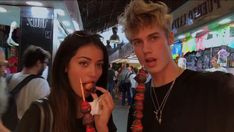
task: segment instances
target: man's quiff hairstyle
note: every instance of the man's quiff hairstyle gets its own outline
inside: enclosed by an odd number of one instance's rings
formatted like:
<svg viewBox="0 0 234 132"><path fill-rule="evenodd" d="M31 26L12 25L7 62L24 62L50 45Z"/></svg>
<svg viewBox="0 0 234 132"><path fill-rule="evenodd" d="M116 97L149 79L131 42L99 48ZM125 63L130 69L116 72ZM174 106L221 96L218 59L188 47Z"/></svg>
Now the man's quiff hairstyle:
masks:
<svg viewBox="0 0 234 132"><path fill-rule="evenodd" d="M171 30L172 18L172 16L168 14L168 9L167 5L162 2L158 2L154 3L150 1L150 2L147 3L142 0L134 0L127 6L123 14L119 17L119 21L121 25L123 25L126 36L129 37L133 34L138 33L139 29L142 27L148 26L158 25L165 30L167 36Z"/></svg>

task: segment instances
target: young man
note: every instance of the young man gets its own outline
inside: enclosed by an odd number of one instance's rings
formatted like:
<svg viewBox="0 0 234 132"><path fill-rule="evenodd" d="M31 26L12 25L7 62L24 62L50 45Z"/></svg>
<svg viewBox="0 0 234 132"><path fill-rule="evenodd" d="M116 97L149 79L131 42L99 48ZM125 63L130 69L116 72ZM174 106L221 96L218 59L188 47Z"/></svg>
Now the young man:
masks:
<svg viewBox="0 0 234 132"><path fill-rule="evenodd" d="M171 31L171 26L172 16L168 14L168 7L162 2L154 3L150 2L146 3L142 0L136 0L131 2L120 19L124 27L126 35L130 41L141 64L145 67L152 77L151 81L146 85L143 106L143 117L141 120L144 132L234 132L234 77L230 74L221 72L207 73L203 73L179 68L173 60L171 54L170 46L174 41L173 33ZM131 107L129 112L128 131L131 131L131 127L133 118L134 107Z"/></svg>
<svg viewBox="0 0 234 132"><path fill-rule="evenodd" d="M42 75L42 73L48 64L50 57L50 53L41 48L40 47L31 45L25 51L23 55L22 61L23 63L23 67L22 71L19 72L14 74L13 75L9 82L8 86L10 90L14 89L16 85L20 83L23 79L30 75ZM29 107L32 102L38 99L42 98L46 96L50 93L50 88L48 83L46 79L40 78L35 78L31 80L20 90L20 91L17 96L16 102L17 108L17 114L19 119L21 119L24 113Z"/></svg>

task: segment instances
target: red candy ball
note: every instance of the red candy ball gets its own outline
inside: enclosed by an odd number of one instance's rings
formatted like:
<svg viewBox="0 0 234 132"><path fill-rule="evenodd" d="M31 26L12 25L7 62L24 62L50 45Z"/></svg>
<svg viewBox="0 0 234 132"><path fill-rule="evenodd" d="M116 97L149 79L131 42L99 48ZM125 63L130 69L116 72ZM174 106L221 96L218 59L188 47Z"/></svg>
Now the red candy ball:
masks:
<svg viewBox="0 0 234 132"><path fill-rule="evenodd" d="M82 101L81 104L81 112L83 113L87 113L91 111L91 107L89 103L85 101Z"/></svg>

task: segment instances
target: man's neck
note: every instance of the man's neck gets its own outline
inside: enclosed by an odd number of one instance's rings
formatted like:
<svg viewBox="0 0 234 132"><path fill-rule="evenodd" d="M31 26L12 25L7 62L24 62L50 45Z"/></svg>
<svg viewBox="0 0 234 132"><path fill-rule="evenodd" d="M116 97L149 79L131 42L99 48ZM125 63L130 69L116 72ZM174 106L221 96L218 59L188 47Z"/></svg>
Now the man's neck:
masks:
<svg viewBox="0 0 234 132"><path fill-rule="evenodd" d="M38 74L38 70L37 72L36 68L31 67L33 68L27 68L25 66L21 72L24 74L30 74L37 75Z"/></svg>
<svg viewBox="0 0 234 132"><path fill-rule="evenodd" d="M157 73L151 74L152 76L152 81L154 81L154 83L156 86L157 87L167 84L171 82L177 78L183 71L183 69L179 68L176 64L172 63L173 64L170 64L161 71Z"/></svg>

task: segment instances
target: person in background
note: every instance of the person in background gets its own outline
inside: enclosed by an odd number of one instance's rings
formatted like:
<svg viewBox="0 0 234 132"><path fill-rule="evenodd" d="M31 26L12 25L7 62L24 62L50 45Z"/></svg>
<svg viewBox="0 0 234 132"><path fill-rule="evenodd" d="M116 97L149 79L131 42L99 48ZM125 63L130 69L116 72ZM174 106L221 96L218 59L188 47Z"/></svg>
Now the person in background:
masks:
<svg viewBox="0 0 234 132"><path fill-rule="evenodd" d="M5 112L7 105L8 97L6 87L6 80L5 78L6 74L5 70L8 62L6 61L5 56L4 50L1 47L0 49L0 132L10 132L3 124L1 118L2 118L2 114Z"/></svg>
<svg viewBox="0 0 234 132"><path fill-rule="evenodd" d="M109 64L108 71L108 79L107 88L108 90L111 94L114 99L114 90L113 92L114 88L115 82L114 83L115 72L112 67L112 64Z"/></svg>
<svg viewBox="0 0 234 132"><path fill-rule="evenodd" d="M211 72L217 71L226 72L227 73L228 72L227 69L221 66L220 65L217 61L218 60L217 57L213 56L215 57L212 57L211 62L210 60L212 67L212 68L205 70Z"/></svg>
<svg viewBox="0 0 234 132"><path fill-rule="evenodd" d="M129 64L127 63L125 64L123 64L122 70L120 74L120 85L119 83L120 87L122 100L121 103L123 107L125 104L126 106L125 102L126 96L127 98L128 104L126 104L129 105L131 104L130 86L131 86L129 78L131 73L131 71L129 67Z"/></svg>
<svg viewBox="0 0 234 132"><path fill-rule="evenodd" d="M130 66L130 69L132 74L130 74L130 77L129 75L131 85L130 88L131 100L131 104L133 102L134 98L133 98L135 94L136 90L136 88L138 84L135 79L137 72L138 74L137 68L135 68L132 66Z"/></svg>
<svg viewBox="0 0 234 132"><path fill-rule="evenodd" d="M178 59L178 64L177 64L180 68L185 69L186 69L186 65L187 61L185 57L184 56L180 56Z"/></svg>
<svg viewBox="0 0 234 132"><path fill-rule="evenodd" d="M22 61L23 67L21 71L17 73L14 73L9 81L8 86L9 91L13 90L16 86L18 84L25 78L30 75L38 75L40 76L49 62L50 56L51 56L49 52L45 50L40 47L32 45L30 45L24 52L22 57ZM35 78L31 80L20 90L20 91L17 96L16 102L17 108L17 114L19 119L21 119L26 110L27 110L32 102L36 100L44 97L50 94L50 87L46 79L42 78Z"/></svg>
<svg viewBox="0 0 234 132"><path fill-rule="evenodd" d="M109 92L105 89L107 86L108 58L108 54L106 48L100 39L100 36L96 34L91 34L87 32L83 31L76 31L73 33L68 35L64 40L59 47L54 59L51 76L52 76L52 82L51 93L48 98L48 102L52 109L52 113L54 118L53 123L52 132L86 132L86 127L82 124L82 119L84 115L81 111L81 104L83 100L83 97L90 102L98 98L98 104L100 113L96 113L91 117L94 117L94 122L96 131L101 132L116 132L116 128L112 118L112 112L114 108L114 103L112 98ZM37 106L33 104L28 110L23 117L18 126L16 132L39 132L40 124L40 110ZM83 86L84 96L82 90L81 86ZM29 124L31 129L28 130ZM79 80L83 80L81 84ZM43 104L47 102L42 102Z"/></svg>
<svg viewBox="0 0 234 132"><path fill-rule="evenodd" d="M146 74L146 79L145 84L149 83L151 81L152 77L150 73L145 69L143 67L142 71L143 69Z"/></svg>
<svg viewBox="0 0 234 132"><path fill-rule="evenodd" d="M116 96L115 97L119 99L121 98L121 83L120 79L121 79L120 73L121 73L123 69L122 70L122 66L120 66L116 71L115 73L116 77L116 90L115 94Z"/></svg>
<svg viewBox="0 0 234 132"><path fill-rule="evenodd" d="M110 40L106 40L106 47L109 55L112 51L112 48L110 44Z"/></svg>
<svg viewBox="0 0 234 132"><path fill-rule="evenodd" d="M15 47L11 47L10 50L10 55L7 60L8 60L8 66L10 73L16 73L17 71L18 63L18 59L16 55L17 53L17 48Z"/></svg>
<svg viewBox="0 0 234 132"><path fill-rule="evenodd" d="M115 95L113 96L114 98L118 97L118 84L117 86L118 78L118 70L113 67L114 73L114 79L113 77L114 83L114 88L113 92L115 92L113 94Z"/></svg>
<svg viewBox="0 0 234 132"><path fill-rule="evenodd" d="M151 81L145 85L144 98L142 101L143 105L142 116L141 120L134 120L134 105L133 104L129 111L129 117L127 131L143 128L139 131L148 132L227 132L234 132L234 77L232 74L221 72L203 72L193 71L186 69L185 70L178 67L172 57L170 46L174 41L174 35L171 28L172 22L172 16L168 13L168 9L167 5L161 2L146 2L142 0L134 0L127 6L124 13L120 18L121 23L123 26L125 33L131 44L139 61L150 74L152 77ZM136 116L140 116L138 113Z"/></svg>
<svg viewBox="0 0 234 132"><path fill-rule="evenodd" d="M4 50L0 47L0 77L6 77L6 72L7 74L6 70L8 63L8 62L5 58L5 54Z"/></svg>

